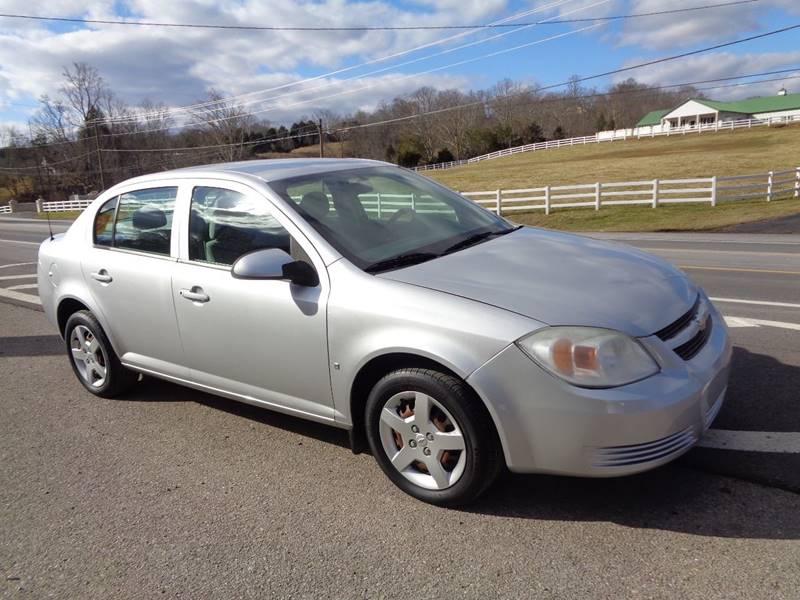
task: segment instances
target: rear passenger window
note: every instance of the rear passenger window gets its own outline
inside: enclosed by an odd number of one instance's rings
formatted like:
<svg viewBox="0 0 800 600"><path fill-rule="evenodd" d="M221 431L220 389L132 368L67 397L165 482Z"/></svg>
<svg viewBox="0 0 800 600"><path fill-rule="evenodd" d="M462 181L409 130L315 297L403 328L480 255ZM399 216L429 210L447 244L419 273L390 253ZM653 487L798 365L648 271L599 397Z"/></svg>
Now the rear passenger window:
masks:
<svg viewBox="0 0 800 600"><path fill-rule="evenodd" d="M274 217L267 202L263 198L226 189L213 187L195 187L192 194L189 230L189 260L199 261L230 266L242 255L255 250L269 248L279 248L292 255L292 242L289 234Z"/></svg>
<svg viewBox="0 0 800 600"><path fill-rule="evenodd" d="M163 255L170 255L171 227L175 201L177 194L177 187L161 187L134 191L123 194L119 197L119 208L117 214L113 243L114 247L123 248Z"/></svg>
<svg viewBox="0 0 800 600"><path fill-rule="evenodd" d="M117 204L118 197L114 197L104 203L98 211L95 218L94 225L94 244L101 246L111 246L113 241L114 218Z"/></svg>

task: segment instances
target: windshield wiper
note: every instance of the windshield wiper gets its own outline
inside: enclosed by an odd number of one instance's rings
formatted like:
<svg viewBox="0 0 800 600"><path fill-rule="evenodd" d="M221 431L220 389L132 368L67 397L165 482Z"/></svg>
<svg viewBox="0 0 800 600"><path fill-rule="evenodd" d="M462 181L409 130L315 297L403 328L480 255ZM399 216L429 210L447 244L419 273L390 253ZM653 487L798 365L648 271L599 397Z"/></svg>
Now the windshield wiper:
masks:
<svg viewBox="0 0 800 600"><path fill-rule="evenodd" d="M450 246L444 250L442 254L447 254L452 253L490 238L492 237L504 235L521 228L521 225L516 227L505 230L496 230L483 232L472 235Z"/></svg>
<svg viewBox="0 0 800 600"><path fill-rule="evenodd" d="M402 254L383 260L371 264L363 269L369 273L375 273L388 270L421 263L439 256L439 254L430 252L414 252L412 253Z"/></svg>

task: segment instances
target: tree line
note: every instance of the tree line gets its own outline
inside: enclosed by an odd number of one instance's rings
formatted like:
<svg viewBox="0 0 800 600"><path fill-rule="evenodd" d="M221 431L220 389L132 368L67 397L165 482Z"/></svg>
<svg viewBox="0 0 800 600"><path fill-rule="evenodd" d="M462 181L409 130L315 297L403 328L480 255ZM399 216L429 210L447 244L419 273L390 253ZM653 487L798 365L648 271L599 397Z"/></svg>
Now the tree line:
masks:
<svg viewBox="0 0 800 600"><path fill-rule="evenodd" d="M380 103L375 110L343 114L321 109L290 124L278 124L254 117L247 108L211 89L178 123L166 105L149 100L132 107L116 96L98 70L86 63L76 63L63 70L61 86L52 94L40 97L38 111L30 118L28 136L12 127L3 132L8 144L0 150L0 188L6 188L5 196L27 201L39 196L52 200L103 189L135 175L192 165L288 155L295 149L319 144L321 134L327 144L334 143L337 155L379 159L408 167L467 158L518 145L591 134L604 130L631 127L648 111L671 106L700 95L692 86L664 90L629 79L604 91L580 86L575 79L562 91L537 91L536 87L505 79L489 89L465 92L421 87L412 93Z"/></svg>

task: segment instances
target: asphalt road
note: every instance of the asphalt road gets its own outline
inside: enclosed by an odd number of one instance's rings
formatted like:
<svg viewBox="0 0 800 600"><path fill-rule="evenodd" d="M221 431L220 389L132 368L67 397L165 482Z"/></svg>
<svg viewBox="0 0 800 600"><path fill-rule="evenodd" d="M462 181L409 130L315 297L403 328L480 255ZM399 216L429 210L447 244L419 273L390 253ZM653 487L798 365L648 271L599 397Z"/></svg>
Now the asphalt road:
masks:
<svg viewBox="0 0 800 600"><path fill-rule="evenodd" d="M73 378L61 341L38 310L0 303L0 597L113 598L179 597L184 598L492 598L800 598L800 445L800 326L800 287L800 241L792 236L613 236L668 257L704 286L729 320L736 349L729 397L704 443L675 463L641 476L605 481L509 474L470 510L437 509L403 496L386 480L369 455L352 455L342 432L147 378L124 400L99 400L87 394ZM0 257L0 291L34 283L32 264L35 259L35 245L19 244L44 238L47 225L0 221L0 241ZM34 299L36 289L16 289Z"/></svg>

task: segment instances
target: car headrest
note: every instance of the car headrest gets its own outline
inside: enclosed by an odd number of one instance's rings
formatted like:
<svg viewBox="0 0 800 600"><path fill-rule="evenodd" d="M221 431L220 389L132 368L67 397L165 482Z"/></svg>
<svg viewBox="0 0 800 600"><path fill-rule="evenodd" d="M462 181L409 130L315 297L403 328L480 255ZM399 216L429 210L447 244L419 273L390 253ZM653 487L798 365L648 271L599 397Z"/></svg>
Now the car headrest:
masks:
<svg viewBox="0 0 800 600"><path fill-rule="evenodd" d="M326 217L330 209L329 200L326 194L316 191L305 193L299 205L299 208L313 218L319 221Z"/></svg>
<svg viewBox="0 0 800 600"><path fill-rule="evenodd" d="M135 229L142 230L150 230L164 227L167 223L167 219L164 211L152 205L145 205L135 211L132 217L132 224Z"/></svg>

